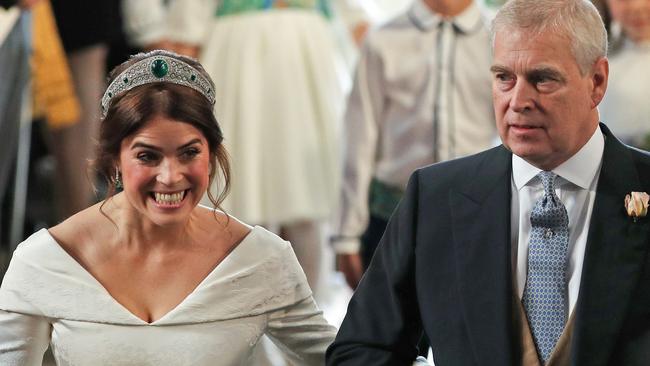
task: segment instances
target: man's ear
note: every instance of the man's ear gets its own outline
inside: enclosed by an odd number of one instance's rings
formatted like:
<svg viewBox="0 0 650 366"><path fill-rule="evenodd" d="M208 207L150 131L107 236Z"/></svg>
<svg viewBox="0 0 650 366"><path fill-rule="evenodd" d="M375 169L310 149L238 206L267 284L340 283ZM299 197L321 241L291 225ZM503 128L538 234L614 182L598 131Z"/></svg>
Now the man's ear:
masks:
<svg viewBox="0 0 650 366"><path fill-rule="evenodd" d="M592 87L591 97L592 101L592 108L596 108L602 100L605 94L607 87L608 83L609 67L608 59L605 57L600 57L593 65L591 77Z"/></svg>

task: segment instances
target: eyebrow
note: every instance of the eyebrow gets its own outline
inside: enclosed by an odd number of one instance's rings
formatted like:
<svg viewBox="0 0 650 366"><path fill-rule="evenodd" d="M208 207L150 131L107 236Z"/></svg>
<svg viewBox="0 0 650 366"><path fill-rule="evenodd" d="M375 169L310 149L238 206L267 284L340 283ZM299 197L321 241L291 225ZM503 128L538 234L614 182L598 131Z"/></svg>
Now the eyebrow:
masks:
<svg viewBox="0 0 650 366"><path fill-rule="evenodd" d="M527 73L527 77L531 78L532 77L538 77L542 76L549 77L556 79L560 81L564 81L565 79L563 75L555 69L554 68L546 67L542 67L531 70Z"/></svg>
<svg viewBox="0 0 650 366"><path fill-rule="evenodd" d="M138 148L144 148L158 151L162 151L159 147L141 142L136 142L131 146L131 150ZM202 141L198 138L195 138L179 147L177 150L181 150L190 146L197 143L202 145Z"/></svg>
<svg viewBox="0 0 650 366"><path fill-rule="evenodd" d="M490 69L491 72L494 73L505 72L510 73L511 71L510 69L504 66L498 65L493 65Z"/></svg>
<svg viewBox="0 0 650 366"><path fill-rule="evenodd" d="M546 66L540 66L542 67L535 68L526 72L526 78L529 79L538 77L542 76L551 77L557 79L561 81L565 81L565 77L558 71L554 68ZM500 65L494 65L489 69L493 74L500 73L512 73L512 70L510 68Z"/></svg>

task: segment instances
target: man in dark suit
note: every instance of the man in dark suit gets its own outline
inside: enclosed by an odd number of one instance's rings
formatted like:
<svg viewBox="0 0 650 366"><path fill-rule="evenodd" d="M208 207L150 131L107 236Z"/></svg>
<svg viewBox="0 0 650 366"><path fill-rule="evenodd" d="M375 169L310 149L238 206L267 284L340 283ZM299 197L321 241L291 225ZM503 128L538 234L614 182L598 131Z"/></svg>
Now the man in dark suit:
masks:
<svg viewBox="0 0 650 366"><path fill-rule="evenodd" d="M392 217L369 269L351 300L344 322L327 355L327 365L410 365L417 352L415 346L423 330L429 336L436 365L650 365L650 224L644 210L628 213L624 206L625 197L632 192L650 192L650 155L621 144L599 120L597 107L606 90L608 74L607 38L603 23L593 5L588 0L511 0L499 11L493 23L493 97L498 129L503 145L470 157L438 164L414 172L405 196Z"/></svg>

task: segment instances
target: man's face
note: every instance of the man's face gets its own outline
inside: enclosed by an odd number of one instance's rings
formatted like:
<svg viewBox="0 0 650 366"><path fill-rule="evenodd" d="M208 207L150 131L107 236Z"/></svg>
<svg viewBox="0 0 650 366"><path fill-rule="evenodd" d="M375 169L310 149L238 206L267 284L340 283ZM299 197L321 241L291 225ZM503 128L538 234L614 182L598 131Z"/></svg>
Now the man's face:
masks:
<svg viewBox="0 0 650 366"><path fill-rule="evenodd" d="M493 98L498 130L503 144L514 153L540 169L551 170L573 156L590 138L598 125L598 113L596 107L603 97L607 82L608 65L605 58L598 60L586 75L582 75L567 38L551 33L537 35L510 29L504 29L496 34L494 47L493 78Z"/></svg>

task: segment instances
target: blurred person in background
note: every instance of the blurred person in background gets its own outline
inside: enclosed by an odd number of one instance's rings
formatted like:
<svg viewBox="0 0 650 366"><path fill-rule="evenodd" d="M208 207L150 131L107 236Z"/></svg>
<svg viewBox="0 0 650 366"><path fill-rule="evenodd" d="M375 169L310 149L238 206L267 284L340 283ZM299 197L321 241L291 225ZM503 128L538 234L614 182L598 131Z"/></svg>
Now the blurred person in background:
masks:
<svg viewBox="0 0 650 366"><path fill-rule="evenodd" d="M227 0L219 2L209 21L208 33L199 57L215 80L217 97L222 101L216 105L216 114L224 120L225 140L233 159L233 189L229 199L224 202L226 208L249 221L273 228L284 238L292 242L312 288L318 293L322 258L326 235L324 226L333 213L340 183L340 119L344 103L342 77L345 70L335 45L328 19L332 17L329 0L276 0L264 2Z"/></svg>
<svg viewBox="0 0 650 366"><path fill-rule="evenodd" d="M84 193L90 180L87 170L87 160L79 156L78 143L69 139L72 130L76 128L80 118L80 107L65 54L49 0L41 0L33 9L33 37L32 80L34 99L33 119L45 118L47 127L44 139L48 144L56 161L53 178L55 187L54 204L55 222L59 222L88 206L89 202Z"/></svg>
<svg viewBox="0 0 650 366"><path fill-rule="evenodd" d="M494 144L496 140L496 133L491 95L491 79L489 68L491 58L490 43L485 20L473 0L416 0L406 12L378 28L370 31L363 46L352 92L349 98L345 118L344 148L345 164L340 208L335 227L336 234L332 241L338 256L339 269L343 272L349 285L354 289L370 261L392 213L402 196L409 176L416 168L480 151Z"/></svg>
<svg viewBox="0 0 650 366"><path fill-rule="evenodd" d="M30 67L29 60L31 49L31 13L29 9L36 4L39 0L0 0L0 66L0 118L0 174L0 209L11 180L11 172L15 162L19 129L26 88L30 77ZM5 221L0 219L0 244L5 240L6 231L1 223Z"/></svg>
<svg viewBox="0 0 650 366"><path fill-rule="evenodd" d="M81 106L81 115L78 123L68 128L55 131L57 145L66 157L63 163L75 178L70 192L66 197L69 201L66 214L69 215L87 207L97 199L93 191L95 177L87 175L88 162L94 158L94 147L99 127L99 102L105 86L106 72L106 60L109 43L119 34L119 25L115 11L117 7L114 0L99 1L73 0L51 0L57 24L68 60L76 93Z"/></svg>
<svg viewBox="0 0 650 366"><path fill-rule="evenodd" d="M489 38L484 18L473 0L416 0L407 11L369 33L363 46L352 92L348 100L345 118L343 187L333 243L337 256L338 269L343 273L349 286L355 289L363 273L368 267L390 217L402 196L411 172L422 166L470 154L491 146L497 139L491 101L489 64L491 56ZM422 339L420 347L420 355L427 357L429 341Z"/></svg>
<svg viewBox="0 0 650 366"><path fill-rule="evenodd" d="M606 5L612 20L610 31L612 39L610 53L608 57L610 62L610 83L604 99L599 108L601 115L601 120L606 122L613 132L625 142L650 151L650 15L650 0L607 0Z"/></svg>

